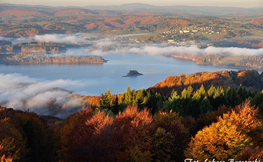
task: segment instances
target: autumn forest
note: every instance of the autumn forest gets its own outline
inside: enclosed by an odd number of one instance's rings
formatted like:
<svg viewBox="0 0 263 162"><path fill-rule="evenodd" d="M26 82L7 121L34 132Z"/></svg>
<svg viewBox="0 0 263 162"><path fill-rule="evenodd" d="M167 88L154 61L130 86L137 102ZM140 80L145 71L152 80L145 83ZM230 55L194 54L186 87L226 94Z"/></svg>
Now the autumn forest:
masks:
<svg viewBox="0 0 263 162"><path fill-rule="evenodd" d="M187 6L157 6L138 3L108 6L81 6L77 7L13 4L0 3L0 162L147 162L258 162L263 161L263 14L262 7L247 8L237 7Z"/></svg>
<svg viewBox="0 0 263 162"><path fill-rule="evenodd" d="M59 161L182 161L187 158L203 160L208 159L215 159L226 160L230 159L243 160L263 159L262 128L263 99L262 74L252 70L242 71L225 71L198 73L186 76L169 77L165 80L148 89L131 90L129 86L124 94L111 95L109 89L99 97L85 96L90 105L64 119L51 116L41 116L29 111L21 111L2 107L0 113L1 123L1 161L10 161Z"/></svg>

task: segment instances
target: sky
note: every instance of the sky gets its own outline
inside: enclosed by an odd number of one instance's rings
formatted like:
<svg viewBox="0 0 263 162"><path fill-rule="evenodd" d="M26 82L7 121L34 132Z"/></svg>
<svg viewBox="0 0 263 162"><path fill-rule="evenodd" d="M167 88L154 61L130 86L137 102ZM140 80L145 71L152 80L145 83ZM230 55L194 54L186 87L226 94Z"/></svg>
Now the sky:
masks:
<svg viewBox="0 0 263 162"><path fill-rule="evenodd" d="M253 7L263 7L263 0L161 0L163 1L157 0L124 0L126 1L120 0L0 0L1 3L23 4L38 5L59 6L79 6L100 5L118 5L128 3L142 3L160 6L180 5L197 6L210 6L229 7L242 7L246 8Z"/></svg>

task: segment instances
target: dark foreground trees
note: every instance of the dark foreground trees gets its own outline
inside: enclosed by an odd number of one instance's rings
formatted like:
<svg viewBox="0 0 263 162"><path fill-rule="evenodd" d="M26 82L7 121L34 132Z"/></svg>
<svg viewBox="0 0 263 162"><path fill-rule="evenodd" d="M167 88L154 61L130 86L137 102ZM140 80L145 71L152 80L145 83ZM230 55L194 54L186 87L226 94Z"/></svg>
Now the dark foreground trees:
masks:
<svg viewBox="0 0 263 162"><path fill-rule="evenodd" d="M139 111L137 107L129 106L121 113L120 113L114 118L102 112L97 112L96 114L92 115L84 111L67 120L67 124L56 130L63 133L58 134L58 143L57 160L70 161L166 161L183 159L183 151L190 139L187 130L181 122L181 119L178 114L173 112L167 113L159 113L154 116L146 109ZM80 116L85 116L86 120L79 121ZM72 127L71 123L75 121L79 123ZM78 118L78 120L74 120L74 118Z"/></svg>
<svg viewBox="0 0 263 162"><path fill-rule="evenodd" d="M0 108L0 157L2 161L13 161L34 161L38 162L45 161L51 159L49 153L48 148L50 148L50 144L47 140L48 135L47 127L46 123L42 121L38 115L34 113L18 111L12 109Z"/></svg>

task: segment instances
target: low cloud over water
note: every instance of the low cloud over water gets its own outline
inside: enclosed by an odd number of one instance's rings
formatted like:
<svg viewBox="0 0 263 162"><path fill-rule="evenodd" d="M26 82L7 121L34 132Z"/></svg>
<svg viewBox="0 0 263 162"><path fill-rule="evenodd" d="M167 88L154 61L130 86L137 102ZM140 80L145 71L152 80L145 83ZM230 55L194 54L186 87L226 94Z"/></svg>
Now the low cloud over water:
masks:
<svg viewBox="0 0 263 162"><path fill-rule="evenodd" d="M232 55L241 56L263 55L263 48L255 49L248 48L228 47L215 47L211 46L203 49L197 48L199 47L172 46L166 46L166 47L147 45L142 46L138 47L129 47L108 51L103 51L99 49L97 50L92 51L93 54L104 55L108 53L126 53L145 54L149 55L176 54L194 54L192 55L201 54L207 55L218 54L223 54L227 53Z"/></svg>
<svg viewBox="0 0 263 162"><path fill-rule="evenodd" d="M64 117L70 113L67 111L72 111L73 108L77 108L79 109L82 107L79 104L83 99L70 96L72 92L65 90L68 88L74 88L79 89L85 85L79 81L65 80L59 79L61 80L49 81L41 81L17 74L0 74L0 105L4 107L8 107L16 109L33 111L41 115L55 115L60 117ZM54 105L67 105L58 110L50 109L48 102L49 100ZM61 89L65 87L66 89Z"/></svg>

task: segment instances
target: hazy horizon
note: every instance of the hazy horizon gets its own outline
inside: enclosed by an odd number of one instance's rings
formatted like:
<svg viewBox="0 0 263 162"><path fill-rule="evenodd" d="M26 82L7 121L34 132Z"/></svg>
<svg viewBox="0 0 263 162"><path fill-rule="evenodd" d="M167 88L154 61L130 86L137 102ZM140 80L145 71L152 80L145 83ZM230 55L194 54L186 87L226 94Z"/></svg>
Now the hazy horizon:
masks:
<svg viewBox="0 0 263 162"><path fill-rule="evenodd" d="M85 6L89 6L96 5L94 6L120 5L127 4L140 3L157 6L174 6L178 5L191 6L203 6L224 7L237 7L248 8L259 7L263 7L263 1L261 0L253 0L249 1L245 0L233 0L230 2L226 0L216 1L211 2L211 1L206 0L198 1L188 0L177 2L169 0L165 0L161 2L156 0L151 1L149 0L140 1L136 0L132 0L124 1L127 3L123 3L123 1L119 1L115 0L114 1L96 0L91 0L87 2L83 0L76 0L73 2L69 0L48 0L44 1L36 0L35 1L29 0L24 0L22 4L21 1L17 0L2 0L1 4L2 3L14 4L29 5L36 5L57 6L62 6L66 7L71 6L81 7Z"/></svg>

